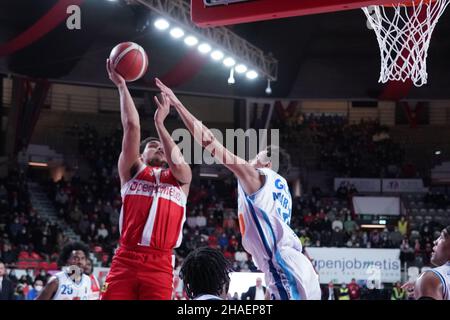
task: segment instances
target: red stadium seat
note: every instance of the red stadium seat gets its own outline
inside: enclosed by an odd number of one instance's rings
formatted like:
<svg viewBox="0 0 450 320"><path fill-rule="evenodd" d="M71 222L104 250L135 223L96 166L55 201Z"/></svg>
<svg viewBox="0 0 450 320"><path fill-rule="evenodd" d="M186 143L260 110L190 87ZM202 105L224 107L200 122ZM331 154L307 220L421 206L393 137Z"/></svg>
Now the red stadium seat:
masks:
<svg viewBox="0 0 450 320"><path fill-rule="evenodd" d="M27 251L21 251L19 254L18 258L20 259L18 260L25 259L29 259L30 257Z"/></svg>
<svg viewBox="0 0 450 320"><path fill-rule="evenodd" d="M41 269L48 271L47 270L49 269L50 265L48 262L40 262L38 268Z"/></svg>

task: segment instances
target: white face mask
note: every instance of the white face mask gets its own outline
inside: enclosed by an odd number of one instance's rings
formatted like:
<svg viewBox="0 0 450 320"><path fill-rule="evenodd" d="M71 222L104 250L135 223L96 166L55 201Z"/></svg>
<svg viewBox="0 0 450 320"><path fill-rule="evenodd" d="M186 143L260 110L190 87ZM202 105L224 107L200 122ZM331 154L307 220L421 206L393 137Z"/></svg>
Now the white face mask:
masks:
<svg viewBox="0 0 450 320"><path fill-rule="evenodd" d="M36 288L35 289L39 292L43 289L43 286L38 285L34 287Z"/></svg>

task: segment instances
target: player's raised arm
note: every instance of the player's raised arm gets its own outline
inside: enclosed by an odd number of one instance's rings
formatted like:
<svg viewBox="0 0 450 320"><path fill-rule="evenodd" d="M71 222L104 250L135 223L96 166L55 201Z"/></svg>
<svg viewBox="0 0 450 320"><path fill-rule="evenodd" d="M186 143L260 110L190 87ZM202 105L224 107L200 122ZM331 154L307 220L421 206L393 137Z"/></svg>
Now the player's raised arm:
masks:
<svg viewBox="0 0 450 320"><path fill-rule="evenodd" d="M118 74L114 69L109 59L108 58L106 65L110 80L117 86L120 97L120 104L121 120L124 133L123 132L122 149L118 163L118 170L122 186L132 177L132 172L136 169L140 162L139 157L140 133L140 124L139 115L137 111L132 98L130 94L125 81L123 77Z"/></svg>
<svg viewBox="0 0 450 320"><path fill-rule="evenodd" d="M164 121L169 113L170 109L170 102L166 94L163 91L159 100L155 95L154 100L158 108L155 113L154 120L157 132L164 150L169 167L174 177L183 185L190 185L192 178L192 174L190 166L186 162L179 148L175 143L164 125Z"/></svg>
<svg viewBox="0 0 450 320"><path fill-rule="evenodd" d="M436 274L432 272L424 272L416 281L414 291L415 299L419 300L420 299L426 299L443 300L443 291L442 282Z"/></svg>
<svg viewBox="0 0 450 320"><path fill-rule="evenodd" d="M214 136L211 131L190 113L175 95L171 89L166 86L158 79L156 79L156 84L160 90L164 93L169 100L171 105L175 107L185 125L191 133L196 141L211 153L211 155L236 175L245 191L247 194L251 194L259 190L263 183L259 174L258 171L245 160L235 155L224 147Z"/></svg>

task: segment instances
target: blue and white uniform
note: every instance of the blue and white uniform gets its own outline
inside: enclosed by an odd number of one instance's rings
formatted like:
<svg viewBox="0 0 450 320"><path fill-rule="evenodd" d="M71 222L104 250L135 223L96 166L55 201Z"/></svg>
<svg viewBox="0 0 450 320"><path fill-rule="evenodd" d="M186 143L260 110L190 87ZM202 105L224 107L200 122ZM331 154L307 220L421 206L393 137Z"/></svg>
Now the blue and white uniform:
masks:
<svg viewBox="0 0 450 320"><path fill-rule="evenodd" d="M432 272L437 275L441 282L442 283L443 297L444 300L450 300L450 261L445 264L441 266L425 271L428 272Z"/></svg>
<svg viewBox="0 0 450 320"><path fill-rule="evenodd" d="M83 273L79 283L75 283L67 274L65 271L62 271L57 273L52 277L56 277L58 280L58 288L52 300L89 300L92 295L91 286L92 286L90 277L84 274Z"/></svg>
<svg viewBox="0 0 450 320"><path fill-rule="evenodd" d="M299 238L289 226L291 218L292 204L292 198L286 180L271 169L261 167L258 171L265 176L265 181L261 189L251 195L246 194L238 181L238 213L243 245L244 249L251 254L255 264L265 275L265 279L273 299L280 300L321 300L321 292L318 277L311 262L302 252L302 245Z"/></svg>

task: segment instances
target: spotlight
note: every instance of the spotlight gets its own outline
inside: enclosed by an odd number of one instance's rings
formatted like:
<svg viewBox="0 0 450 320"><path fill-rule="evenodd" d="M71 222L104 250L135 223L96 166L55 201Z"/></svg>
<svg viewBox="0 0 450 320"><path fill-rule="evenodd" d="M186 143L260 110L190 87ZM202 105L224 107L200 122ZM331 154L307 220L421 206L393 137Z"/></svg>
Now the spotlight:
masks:
<svg viewBox="0 0 450 320"><path fill-rule="evenodd" d="M184 34L184 32L181 28L177 27L176 27L172 29L171 28L170 34L173 38L177 39L181 38Z"/></svg>
<svg viewBox="0 0 450 320"><path fill-rule="evenodd" d="M168 29L170 25L168 21L164 19L160 18L154 22L154 25L157 29L162 30L162 31Z"/></svg>
<svg viewBox="0 0 450 320"><path fill-rule="evenodd" d="M236 66L235 69L237 73L244 73L246 72L248 68L243 64L240 64Z"/></svg>
<svg viewBox="0 0 450 320"><path fill-rule="evenodd" d="M198 43L198 39L196 37L192 36L187 36L184 40L185 44L189 46L194 46Z"/></svg>
<svg viewBox="0 0 450 320"><path fill-rule="evenodd" d="M246 75L247 78L252 80L257 78L258 77L258 73L256 71L252 70L251 70L247 72Z"/></svg>
<svg viewBox="0 0 450 320"><path fill-rule="evenodd" d="M211 58L216 61L218 61L222 60L224 56L223 52L219 51L221 50L216 50L211 53Z"/></svg>
<svg viewBox="0 0 450 320"><path fill-rule="evenodd" d="M440 155L441 153L441 151L439 150L437 150L433 153L436 155Z"/></svg>
<svg viewBox="0 0 450 320"><path fill-rule="evenodd" d="M198 48L199 51L204 54L209 53L211 50L212 49L210 45L206 43L203 43L199 45Z"/></svg>
<svg viewBox="0 0 450 320"><path fill-rule="evenodd" d="M236 63L234 59L230 57L228 57L224 59L223 64L227 67L231 67L235 65Z"/></svg>

